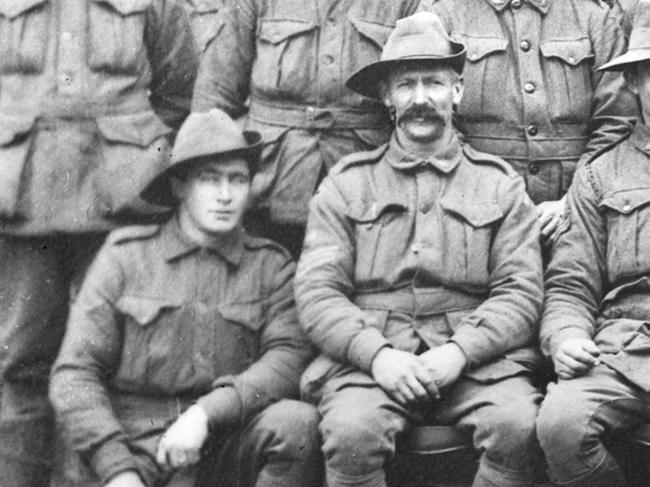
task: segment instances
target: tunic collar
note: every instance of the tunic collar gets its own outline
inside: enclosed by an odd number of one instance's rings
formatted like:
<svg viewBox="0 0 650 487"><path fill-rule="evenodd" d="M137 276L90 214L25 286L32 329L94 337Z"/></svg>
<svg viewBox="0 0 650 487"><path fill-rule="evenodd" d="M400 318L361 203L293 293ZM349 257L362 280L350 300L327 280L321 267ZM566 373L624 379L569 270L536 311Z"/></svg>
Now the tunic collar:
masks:
<svg viewBox="0 0 650 487"><path fill-rule="evenodd" d="M543 14L547 13L550 6L551 0L516 0L516 1L529 3ZM495 10L500 12L508 6L513 0L486 0Z"/></svg>
<svg viewBox="0 0 650 487"><path fill-rule="evenodd" d="M393 132L386 155L387 160L390 165L396 169L401 170L410 170L425 165L429 165L441 172L447 174L454 170L462 159L462 152L460 144L455 133L451 131L446 142L437 153L432 154L426 158L407 152L398 141L395 132Z"/></svg>
<svg viewBox="0 0 650 487"><path fill-rule="evenodd" d="M181 229L177 217L173 216L165 225L162 230L161 236L163 247L164 257L166 261L170 262L194 253L202 248L206 248L209 252L217 254L231 264L235 266L239 265L243 256L243 246L244 232L242 228L238 227L229 233L216 237L206 246L202 246L197 243L192 241Z"/></svg>

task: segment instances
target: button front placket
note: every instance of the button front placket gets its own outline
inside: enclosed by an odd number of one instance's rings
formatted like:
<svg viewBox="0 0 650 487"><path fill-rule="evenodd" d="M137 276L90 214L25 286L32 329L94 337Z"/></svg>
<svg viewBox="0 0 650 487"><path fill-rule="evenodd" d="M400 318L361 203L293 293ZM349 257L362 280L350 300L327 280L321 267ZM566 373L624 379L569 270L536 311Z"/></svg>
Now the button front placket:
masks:
<svg viewBox="0 0 650 487"><path fill-rule="evenodd" d="M89 3L85 0L52 1L52 7L59 10L58 15L53 16L58 22L58 28L54 29L58 34L57 44L58 48L57 63L57 90L60 95L69 96L81 96L85 83L84 83L86 64L86 32Z"/></svg>

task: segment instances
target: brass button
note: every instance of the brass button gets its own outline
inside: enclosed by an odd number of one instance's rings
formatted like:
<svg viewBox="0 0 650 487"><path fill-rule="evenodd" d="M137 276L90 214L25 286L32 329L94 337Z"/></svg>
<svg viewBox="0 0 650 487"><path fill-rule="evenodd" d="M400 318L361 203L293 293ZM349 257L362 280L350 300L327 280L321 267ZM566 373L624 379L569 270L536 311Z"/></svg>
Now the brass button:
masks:
<svg viewBox="0 0 650 487"><path fill-rule="evenodd" d="M530 42L527 40L522 40L520 43L520 47L522 51L527 52L530 50L531 46Z"/></svg>
<svg viewBox="0 0 650 487"><path fill-rule="evenodd" d="M331 65L334 61L334 57L331 55L327 54L322 57L323 64L327 65Z"/></svg>
<svg viewBox="0 0 650 487"><path fill-rule="evenodd" d="M524 84L524 91L527 93L531 94L535 92L535 86L533 83L529 82Z"/></svg>
<svg viewBox="0 0 650 487"><path fill-rule="evenodd" d="M623 211L628 212L631 210L631 206L629 204L625 204L623 207Z"/></svg>
<svg viewBox="0 0 650 487"><path fill-rule="evenodd" d="M530 124L527 128L527 133L531 136L535 136L538 134L538 130L537 126Z"/></svg>
<svg viewBox="0 0 650 487"><path fill-rule="evenodd" d="M538 164L534 163L530 163L528 166L528 170L531 175L535 175L539 173L539 168Z"/></svg>

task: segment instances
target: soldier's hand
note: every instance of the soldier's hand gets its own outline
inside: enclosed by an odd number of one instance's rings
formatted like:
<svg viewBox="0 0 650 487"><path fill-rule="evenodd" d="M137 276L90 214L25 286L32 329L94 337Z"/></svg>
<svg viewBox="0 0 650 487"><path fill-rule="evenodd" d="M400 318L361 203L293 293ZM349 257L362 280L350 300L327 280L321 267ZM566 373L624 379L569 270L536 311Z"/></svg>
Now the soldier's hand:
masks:
<svg viewBox="0 0 650 487"><path fill-rule="evenodd" d="M200 451L208 436L208 416L200 406L194 405L186 410L166 431L159 442L156 459L159 465L166 469L174 469L181 468L198 463L200 459Z"/></svg>
<svg viewBox="0 0 650 487"><path fill-rule="evenodd" d="M439 398L439 391L433 379L415 354L390 348L383 348L377 354L372 363L371 370L374 380L395 400L401 404L405 405L422 401L428 401Z"/></svg>
<svg viewBox="0 0 650 487"><path fill-rule="evenodd" d="M562 219L565 210L566 198L563 198L557 201L549 201L543 202L537 205L538 218L541 228L542 239L545 240L551 237L557 228Z"/></svg>
<svg viewBox="0 0 650 487"><path fill-rule="evenodd" d="M467 363L466 356L459 346L454 343L448 343L446 344L429 350L419 356L420 360L434 379L438 387L444 387L453 384L460 376Z"/></svg>
<svg viewBox="0 0 650 487"><path fill-rule="evenodd" d="M133 471L126 471L117 474L108 481L105 485L105 487L146 487L137 473Z"/></svg>
<svg viewBox="0 0 650 487"><path fill-rule="evenodd" d="M591 339L577 338L570 338L560 344L556 353L553 358L555 371L560 379L571 379L584 374L599 362L600 351L595 343Z"/></svg>

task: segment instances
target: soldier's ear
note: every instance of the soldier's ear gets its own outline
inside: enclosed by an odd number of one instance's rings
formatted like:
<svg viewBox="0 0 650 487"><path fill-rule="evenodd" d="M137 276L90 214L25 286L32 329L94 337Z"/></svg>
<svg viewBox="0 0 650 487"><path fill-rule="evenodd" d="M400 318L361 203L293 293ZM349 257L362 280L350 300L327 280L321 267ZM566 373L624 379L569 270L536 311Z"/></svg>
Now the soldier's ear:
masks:
<svg viewBox="0 0 650 487"><path fill-rule="evenodd" d="M453 91L453 102L454 106L458 106L462 98L464 91L464 79L462 75L458 74L457 75L452 87Z"/></svg>
<svg viewBox="0 0 650 487"><path fill-rule="evenodd" d="M624 78L629 89L636 95L638 95L638 72L636 64L632 64L624 69L623 74Z"/></svg>

